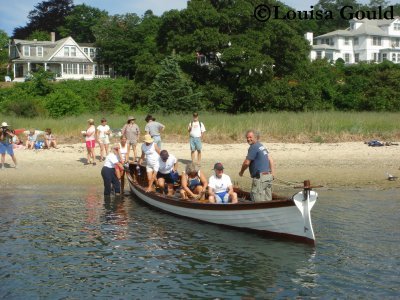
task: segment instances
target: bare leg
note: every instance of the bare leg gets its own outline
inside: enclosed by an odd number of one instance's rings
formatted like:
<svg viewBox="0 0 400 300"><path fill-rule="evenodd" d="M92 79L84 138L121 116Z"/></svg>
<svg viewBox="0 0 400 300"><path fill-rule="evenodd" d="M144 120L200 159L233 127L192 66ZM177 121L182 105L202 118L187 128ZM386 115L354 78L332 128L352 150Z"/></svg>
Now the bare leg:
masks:
<svg viewBox="0 0 400 300"><path fill-rule="evenodd" d="M106 157L109 153L109 144L105 144L104 146L106 154Z"/></svg>
<svg viewBox="0 0 400 300"><path fill-rule="evenodd" d="M193 163L195 159L195 151L191 151L191 159Z"/></svg>
<svg viewBox="0 0 400 300"><path fill-rule="evenodd" d="M133 145L134 159L134 161L137 161L137 154L136 145L137 144Z"/></svg>
<svg viewBox="0 0 400 300"><path fill-rule="evenodd" d="M197 157L198 165L202 164L201 163L201 151L198 151Z"/></svg>
<svg viewBox="0 0 400 300"><path fill-rule="evenodd" d="M15 168L17 168L17 161L15 155L11 155L11 157L15 165Z"/></svg>
<svg viewBox="0 0 400 300"><path fill-rule="evenodd" d="M105 149L105 145L102 143L100 143L100 161L102 161L104 156L103 156Z"/></svg>
<svg viewBox="0 0 400 300"><path fill-rule="evenodd" d="M1 168L4 168L5 158L5 154L1 154Z"/></svg>
<svg viewBox="0 0 400 300"><path fill-rule="evenodd" d="M127 157L127 161L129 161L130 155L129 157L130 153L130 150L131 146L129 142L127 144L127 155L126 153Z"/></svg>

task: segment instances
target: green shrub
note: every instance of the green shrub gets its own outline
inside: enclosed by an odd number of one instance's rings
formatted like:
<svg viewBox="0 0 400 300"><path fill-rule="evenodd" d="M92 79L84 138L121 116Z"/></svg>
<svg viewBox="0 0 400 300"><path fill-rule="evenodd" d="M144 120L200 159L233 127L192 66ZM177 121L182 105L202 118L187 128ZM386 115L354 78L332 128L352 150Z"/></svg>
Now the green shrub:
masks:
<svg viewBox="0 0 400 300"><path fill-rule="evenodd" d="M48 112L49 116L55 118L59 118L65 116L78 115L83 112L83 101L81 97L73 92L69 90L60 90L47 96L45 100L45 106Z"/></svg>
<svg viewBox="0 0 400 300"><path fill-rule="evenodd" d="M43 106L40 100L34 96L21 89L16 89L12 91L14 92L7 94L9 95L4 96L1 110L5 114L15 116L19 116L29 118L33 118L45 114Z"/></svg>

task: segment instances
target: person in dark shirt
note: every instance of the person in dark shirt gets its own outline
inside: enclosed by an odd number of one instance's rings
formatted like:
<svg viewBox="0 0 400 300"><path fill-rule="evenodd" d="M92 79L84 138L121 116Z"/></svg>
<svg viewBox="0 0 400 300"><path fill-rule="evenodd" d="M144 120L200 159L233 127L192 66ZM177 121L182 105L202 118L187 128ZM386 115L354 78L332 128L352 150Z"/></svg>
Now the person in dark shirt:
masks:
<svg viewBox="0 0 400 300"><path fill-rule="evenodd" d="M252 179L251 198L253 202L272 201L272 183L275 171L273 161L267 150L259 141L259 133L252 130L246 131L246 138L249 145L248 153L242 165L239 176L243 176L244 171L248 168Z"/></svg>

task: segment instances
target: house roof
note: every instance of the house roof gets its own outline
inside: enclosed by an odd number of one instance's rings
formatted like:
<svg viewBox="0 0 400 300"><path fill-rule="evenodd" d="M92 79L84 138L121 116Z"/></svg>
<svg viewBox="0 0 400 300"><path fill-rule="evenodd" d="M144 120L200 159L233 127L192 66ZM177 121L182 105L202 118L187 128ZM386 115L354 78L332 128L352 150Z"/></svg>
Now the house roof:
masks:
<svg viewBox="0 0 400 300"><path fill-rule="evenodd" d="M354 19L349 22L360 23L362 24L359 27L359 28L351 30L350 28L343 30L337 30L315 37L316 38L322 38L336 36L346 36L350 37L362 35L370 35L389 36L381 27L387 26L400 19L398 15L392 20L388 20L384 19L380 20L374 20L364 19L362 20Z"/></svg>
<svg viewBox="0 0 400 300"><path fill-rule="evenodd" d="M338 52L341 51L337 49L333 46L326 44L320 44L318 45L313 45L313 50L329 50Z"/></svg>
<svg viewBox="0 0 400 300"><path fill-rule="evenodd" d="M74 63L93 62L91 58L86 55L80 48L80 45L76 43L72 37L67 37L54 42L48 41L36 41L26 40L14 39L14 43L17 45L43 46L44 48L48 49L47 54L42 57L20 57L14 61L20 61L20 62L24 61L37 62L49 61L54 62L69 62ZM68 41L72 44L76 45L82 53L87 59L82 58L70 57L63 58L61 57L55 57L55 56L65 44Z"/></svg>

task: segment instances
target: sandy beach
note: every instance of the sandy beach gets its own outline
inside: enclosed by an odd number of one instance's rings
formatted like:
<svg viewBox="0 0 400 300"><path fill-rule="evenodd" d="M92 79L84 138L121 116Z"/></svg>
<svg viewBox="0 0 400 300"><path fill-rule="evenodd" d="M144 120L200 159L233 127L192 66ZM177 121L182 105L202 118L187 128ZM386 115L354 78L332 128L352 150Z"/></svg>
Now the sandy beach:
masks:
<svg viewBox="0 0 400 300"><path fill-rule="evenodd" d="M276 164L276 183L289 182L301 182L306 179L310 179L312 183L322 185L326 188L360 188L377 189L400 188L400 179L393 181L387 180L387 172L400 177L400 146L370 147L361 142L348 142L350 143L302 144L278 143L264 143L269 150ZM86 149L83 143L76 144L60 144L59 149L43 150L32 150L20 149L15 151L19 167L15 169L10 157L6 156L6 169L0 171L0 186L21 185L49 185L53 184L72 185L98 185L101 189L102 181L100 173L103 163L97 160L97 165L83 165L86 161ZM215 162L222 162L228 175L242 186L246 186L251 180L247 177L239 177L238 172L247 152L248 144L203 144L203 154L202 169L208 177ZM163 147L178 158L180 163L179 171L184 170L185 164L190 161L189 145L185 143L163 143ZM99 156L99 148L96 148L96 155Z"/></svg>

